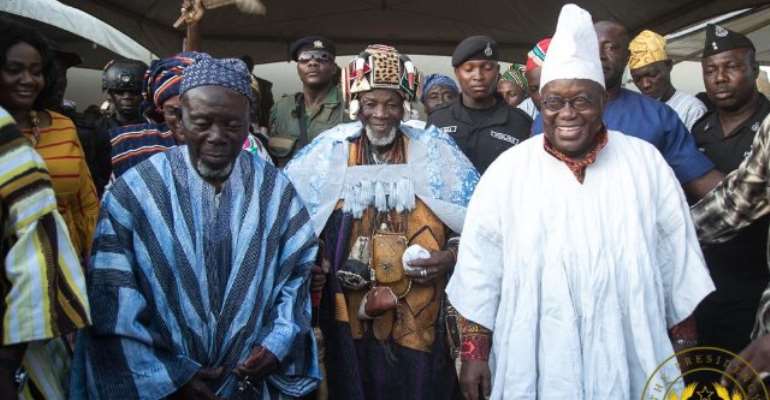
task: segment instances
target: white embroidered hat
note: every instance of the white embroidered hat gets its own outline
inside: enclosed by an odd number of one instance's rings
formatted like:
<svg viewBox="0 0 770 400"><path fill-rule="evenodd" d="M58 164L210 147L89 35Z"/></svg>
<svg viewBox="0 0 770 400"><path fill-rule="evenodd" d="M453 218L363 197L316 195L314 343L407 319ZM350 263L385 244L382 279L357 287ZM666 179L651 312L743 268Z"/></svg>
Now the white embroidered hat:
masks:
<svg viewBox="0 0 770 400"><path fill-rule="evenodd" d="M574 4L567 4L561 8L555 33L548 49L548 54L543 64L541 75L540 90L552 81L560 79L586 79L594 81L605 87L604 76L600 59L598 40L590 13Z"/></svg>

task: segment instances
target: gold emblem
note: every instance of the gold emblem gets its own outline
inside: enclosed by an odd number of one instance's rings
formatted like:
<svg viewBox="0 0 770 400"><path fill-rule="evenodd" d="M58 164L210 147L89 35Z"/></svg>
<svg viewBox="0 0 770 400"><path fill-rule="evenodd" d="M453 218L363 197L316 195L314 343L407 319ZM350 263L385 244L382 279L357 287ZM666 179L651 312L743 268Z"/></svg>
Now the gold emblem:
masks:
<svg viewBox="0 0 770 400"><path fill-rule="evenodd" d="M659 365L653 373L649 376L642 393L641 400L766 400L770 399L767 388L757 372L748 362L732 352L714 347L691 347L683 350L669 357ZM737 365L740 377L733 373L727 374L728 366L732 372ZM756 394L749 397L749 389L752 385ZM688 382L683 388L681 382Z"/></svg>
<svg viewBox="0 0 770 400"><path fill-rule="evenodd" d="M670 393L666 400L743 400L745 399L740 390L736 390L731 393L726 387L718 383L713 383L711 388L705 385L697 391L698 385L697 383L691 383L685 387L680 397L674 392Z"/></svg>
<svg viewBox="0 0 770 400"><path fill-rule="evenodd" d="M313 42L313 44L314 48L319 49L323 49L324 47L323 42L321 40L317 40Z"/></svg>

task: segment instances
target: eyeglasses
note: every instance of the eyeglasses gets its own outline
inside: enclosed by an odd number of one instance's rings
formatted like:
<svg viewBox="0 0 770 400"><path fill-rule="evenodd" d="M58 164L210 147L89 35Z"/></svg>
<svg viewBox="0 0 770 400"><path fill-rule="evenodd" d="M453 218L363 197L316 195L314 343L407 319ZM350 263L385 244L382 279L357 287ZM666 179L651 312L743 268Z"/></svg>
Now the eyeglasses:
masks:
<svg viewBox="0 0 770 400"><path fill-rule="evenodd" d="M304 51L297 56L297 62L301 64L305 64L313 60L314 60L320 63L331 63L333 60L333 56L327 52L323 51Z"/></svg>
<svg viewBox="0 0 770 400"><path fill-rule="evenodd" d="M594 104L593 100L585 96L577 96L569 99L561 98L563 97L552 96L544 99L542 103L544 107L553 112L557 112L563 109L568 103L575 111L584 111L590 108Z"/></svg>

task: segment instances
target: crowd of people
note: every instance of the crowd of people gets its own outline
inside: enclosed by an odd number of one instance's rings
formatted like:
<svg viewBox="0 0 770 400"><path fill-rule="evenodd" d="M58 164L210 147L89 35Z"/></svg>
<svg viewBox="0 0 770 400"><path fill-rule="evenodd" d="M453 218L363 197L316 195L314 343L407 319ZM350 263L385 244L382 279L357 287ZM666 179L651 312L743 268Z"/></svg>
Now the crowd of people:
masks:
<svg viewBox="0 0 770 400"><path fill-rule="evenodd" d="M370 44L346 65L337 65L335 43L318 35L300 38L288 49L303 89L273 102L269 82L253 75L251 58L215 58L203 51L195 20L189 20L183 52L150 63L117 58L105 67L101 85L108 101L78 113L64 97L67 69L80 63L77 55L56 50L40 33L8 19L0 21L0 177L3 267L0 271L0 397L39 399L505 399L639 399L650 385L680 390L692 380L686 363L661 364L679 351L701 346L740 355L724 366L745 398L766 398L770 363L770 272L767 251L770 209L770 101L756 88L759 68L751 40L719 25L708 24L701 63L705 92L695 97L673 87L665 37L646 29L634 37L617 21L593 21L589 12L569 3L562 8L553 36L535 42L524 63L502 68L497 42L489 36L470 36L458 44L450 60L456 76L423 73L409 56L386 44ZM627 67L639 93L623 87ZM741 374L738 359L749 363L755 374Z"/></svg>

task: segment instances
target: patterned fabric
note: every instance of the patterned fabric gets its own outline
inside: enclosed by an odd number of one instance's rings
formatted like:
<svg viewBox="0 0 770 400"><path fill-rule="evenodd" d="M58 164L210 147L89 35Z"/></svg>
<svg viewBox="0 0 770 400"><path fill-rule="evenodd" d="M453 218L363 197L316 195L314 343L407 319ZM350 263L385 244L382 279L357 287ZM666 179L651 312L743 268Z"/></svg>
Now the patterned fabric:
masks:
<svg viewBox="0 0 770 400"><path fill-rule="evenodd" d="M111 399L117 392L125 399L163 398L175 392L201 368L224 367L225 374L209 386L224 398L274 399L280 396L303 396L316 387L319 377L315 344L310 323L309 273L316 256L317 242L306 211L288 180L275 168L246 153L239 154L232 172L219 193L194 171L187 146L179 146L153 157L124 174L105 195L89 272L89 293L94 309L94 326L79 337L70 388L72 398ZM258 345L264 346L280 360L280 370L253 384L259 393L237 391L238 381L231 371Z"/></svg>
<svg viewBox="0 0 770 400"><path fill-rule="evenodd" d="M501 79L506 80L512 82L526 92L528 89L528 84L527 79L524 73L526 70L526 66L521 64L512 63L508 69L501 74Z"/></svg>
<svg viewBox="0 0 770 400"><path fill-rule="evenodd" d="M544 139L544 148L549 154L565 163L575 176L578 181L582 184L584 180L587 167L595 162L598 154L606 145L608 140L606 129L604 129L596 136L594 146L591 151L589 151L583 159L577 160L573 159L555 148L545 136Z"/></svg>
<svg viewBox="0 0 770 400"><path fill-rule="evenodd" d="M40 136L35 148L45 162L50 175L57 201L58 210L66 222L71 241L80 257L85 259L90 254L91 242L99 211L99 203L98 196L89 171L80 142L77 136L77 132L72 120L56 112L48 111L52 119L51 126L40 129ZM24 133L29 138L34 137L31 129L24 129Z"/></svg>
<svg viewBox="0 0 770 400"><path fill-rule="evenodd" d="M29 343L22 365L31 378L23 389L22 398L65 398L60 379L68 373L66 366L68 354L53 354L50 350L54 347L62 348L63 340L50 340L84 327L90 323L89 307L85 289L85 280L78 256L69 239L66 224L57 210L57 204L49 176L43 161L15 126L10 116L0 107L0 219L4 233L0 245L4 265L0 272L0 342L0 346Z"/></svg>
<svg viewBox="0 0 770 400"><path fill-rule="evenodd" d="M128 170L157 153L163 152L177 145L173 134L164 124L146 123L145 124L131 125L117 128L110 132L112 136L112 157L113 181L119 177ZM258 156L269 163L273 163L264 145L253 135L249 134L243 144L242 149Z"/></svg>
<svg viewBox="0 0 770 400"><path fill-rule="evenodd" d="M115 178L119 177L129 169L157 153L165 151L172 147L177 145L173 134L164 124L146 123L119 127L110 131L112 154L112 170Z"/></svg>
<svg viewBox="0 0 770 400"><path fill-rule="evenodd" d="M243 144L242 149L243 150L252 154L254 154L261 158L269 164L273 165L273 162L264 144L256 137L252 134L249 134Z"/></svg>
<svg viewBox="0 0 770 400"><path fill-rule="evenodd" d="M457 85L454 80L450 77L445 75L439 74L431 74L424 77L423 81L423 85L421 89L421 93L420 100L424 102L428 93L432 87L437 86L443 86L448 88L456 93L459 93L459 89Z"/></svg>
<svg viewBox="0 0 770 400"><path fill-rule="evenodd" d="M377 239L372 239L375 228L382 222L387 223L390 231L403 233L406 238L413 238L411 242L432 251L444 248L448 234L447 228L419 198L411 210L375 212L375 205L367 207L359 216L347 211L350 202L360 201L362 196L352 199L341 198L321 237L324 244L324 259L328 260L330 268L329 280L322 293L319 309L319 324L327 341L327 367L330 399L413 399L428 400L449 399L458 393L455 372L447 349L443 319L445 275L423 284L402 281L376 284L390 286L400 297L394 309L386 311L373 320L359 317L362 302L369 285L356 289L343 288L338 273L347 269L347 255L353 253L359 237L367 237L375 244ZM349 175L376 163L368 148L368 140L362 135L348 142L348 157ZM395 168L407 162L409 149L413 141L400 134L388 154L379 158L380 168ZM369 168L362 178L368 182L377 181L387 174ZM403 247L392 255L401 260ZM357 355L352 362L350 353ZM372 280L379 279L376 273Z"/></svg>
<svg viewBox="0 0 770 400"><path fill-rule="evenodd" d="M770 117L766 117L758 130L752 146L750 155L713 190L692 207L692 213L699 240L706 243L722 243L733 237L743 228L770 212L770 198L767 193L770 188ZM752 336L757 337L770 333L770 286L764 293L760 302L756 323Z"/></svg>
<svg viewBox="0 0 770 400"><path fill-rule="evenodd" d="M417 286L406 279L395 282L381 282L372 285L389 286L399 298L396 309L386 311L373 321L366 321L357 317L366 288L344 290L346 308L335 309L334 316L346 315L337 321L348 321L353 339L368 339L373 330L375 339L392 341L396 345L424 352L430 352L436 338L437 318L443 297L436 294L442 293L446 282L445 277L440 277L428 283ZM348 203L360 201L360 195L353 199L342 197L338 204L344 216L352 216L351 223L345 225L350 229L340 229L338 234L321 234L324 243L334 243L335 255L328 258L334 271L341 267L335 261L353 253L358 237L366 237L370 243L374 243L373 234L382 223L386 223L389 231L402 233L406 238L411 239L410 244L419 245L430 251L437 251L444 248L448 234L447 228L423 202L415 200L412 192L413 207L399 210L395 208L380 209L374 204L364 208L360 214L348 211L351 207ZM404 164L409 141L399 134L388 154L381 154L378 163L373 159L366 136L360 136L350 143L348 165L352 167L380 164L391 166ZM375 172L364 176L365 181L375 181L383 175ZM404 249L398 249L393 256L402 260ZM401 195L404 190L398 190L399 194L388 196L387 203L391 203L392 199ZM377 275L371 279L377 281Z"/></svg>
<svg viewBox="0 0 770 400"><path fill-rule="evenodd" d="M489 358L492 332L482 326L464 318L458 314L458 321L460 326L461 336L461 340L460 356L462 360L488 360Z"/></svg>
<svg viewBox="0 0 770 400"><path fill-rule="evenodd" d="M457 146L452 138L434 127L423 130L401 124L400 129L410 141L407 155L409 175L413 183L415 193L453 232L461 232L467 205L480 175ZM310 214L317 233L321 233L343 192L344 181L340 179L349 170L347 164L350 141L362 135L363 129L361 121L340 125L322 134L301 150L296 155L287 165L285 171L299 192Z"/></svg>
<svg viewBox="0 0 770 400"><path fill-rule="evenodd" d="M154 105L155 109L159 111L166 100L172 97L179 95L183 72L185 68L194 63L196 59L204 56L200 53L192 52L183 52L174 56L159 60L155 60L151 64L144 81L145 87L144 95L146 100Z"/></svg>
<svg viewBox="0 0 770 400"><path fill-rule="evenodd" d="M551 41L551 38L546 38L539 41L527 55L526 70L531 70L538 67L542 66L546 56L547 51Z"/></svg>
<svg viewBox="0 0 770 400"><path fill-rule="evenodd" d="M665 49L666 41L664 37L656 33L649 30L644 30L629 43L629 49L630 55L628 63L629 69L639 69L655 62L661 61L669 59Z"/></svg>
<svg viewBox="0 0 770 400"><path fill-rule="evenodd" d="M478 360L487 361L489 357L491 341L491 334L476 334L474 335L467 335L463 337L462 346L460 352L460 356L463 361L470 360Z"/></svg>
<svg viewBox="0 0 770 400"><path fill-rule="evenodd" d="M189 90L202 86L219 86L230 89L239 93L248 98L252 104L257 100L251 87L251 75L243 61L235 58L216 59L209 56L201 56L195 63L184 70L182 82L178 93L182 95Z"/></svg>
<svg viewBox="0 0 770 400"><path fill-rule="evenodd" d="M411 101L415 99L419 85L419 74L411 60L405 55L399 53L394 47L376 44L369 46L361 53L351 61L349 65L342 70L342 76L341 85L344 98L349 110L351 119L355 119L360 107L358 100L359 94L376 89L388 89L397 90L404 98L404 105L407 109Z"/></svg>
<svg viewBox="0 0 770 400"><path fill-rule="evenodd" d="M447 346L443 315L445 276L424 285L414 283L395 308L372 320L361 320L358 312L366 290L353 290L342 288L337 273L343 268L353 240L362 234L369 235L375 214L371 208L361 219L353 218L351 214L336 210L321 237L328 246L324 253L330 264L330 277L322 293L319 309L319 325L323 329L326 342L327 377L330 399L371 400L389 399L422 400L450 400L457 391L456 375ZM433 232L438 243L444 242L446 229L421 201L413 213L403 214L401 219L390 213L388 219L393 218L396 225L406 219L407 237L423 226L431 226L424 233Z"/></svg>

